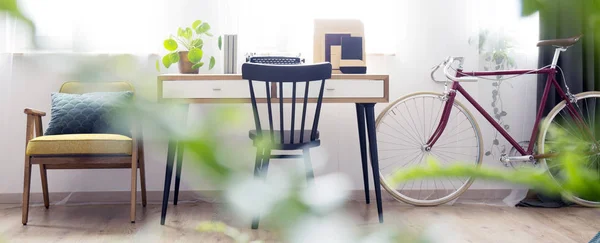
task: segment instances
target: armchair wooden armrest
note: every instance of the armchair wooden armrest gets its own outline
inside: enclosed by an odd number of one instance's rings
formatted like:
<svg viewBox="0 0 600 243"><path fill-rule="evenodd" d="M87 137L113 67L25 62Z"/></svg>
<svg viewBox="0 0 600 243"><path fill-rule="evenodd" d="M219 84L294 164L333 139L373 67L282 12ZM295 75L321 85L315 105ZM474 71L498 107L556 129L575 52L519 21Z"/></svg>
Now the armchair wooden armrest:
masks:
<svg viewBox="0 0 600 243"><path fill-rule="evenodd" d="M35 137L43 136L42 117L46 115L46 113L41 111L29 108L25 108L24 113L27 114L26 136L26 143L28 143L33 137L34 139L34 134L35 132Z"/></svg>
<svg viewBox="0 0 600 243"><path fill-rule="evenodd" d="M24 113L28 115L41 116L39 117L44 116L46 115L46 113L41 111L29 108L25 108Z"/></svg>

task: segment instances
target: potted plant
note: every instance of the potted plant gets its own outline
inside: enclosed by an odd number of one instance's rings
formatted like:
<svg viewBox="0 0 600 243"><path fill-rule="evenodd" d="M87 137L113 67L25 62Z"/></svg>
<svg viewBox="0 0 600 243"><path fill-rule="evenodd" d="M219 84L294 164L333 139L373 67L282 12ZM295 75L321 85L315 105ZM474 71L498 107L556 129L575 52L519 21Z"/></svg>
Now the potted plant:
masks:
<svg viewBox="0 0 600 243"><path fill-rule="evenodd" d="M207 22L202 22L201 20L197 20L192 23L191 27L179 28L176 36L171 35L163 44L165 48L169 53L162 57L162 64L168 69L172 64L179 63L179 69L180 73L191 74L196 74L199 72L199 68L206 64L202 61L204 55L203 50L204 42L203 38L209 38L213 36L209 31L211 27ZM210 71L214 66L216 62L214 56L210 56L208 67ZM222 43L222 39L219 35L218 40L218 47L221 51Z"/></svg>
<svg viewBox="0 0 600 243"><path fill-rule="evenodd" d="M513 44L514 42L510 36L501 31L491 31L487 29L483 29L479 31L477 38L469 38L469 44L476 45L481 62L485 71L494 71L515 69L517 65L514 58L515 54ZM491 106L493 110L493 116L500 125L506 130L510 131L510 125L506 123L505 118L508 114L504 109L503 98L501 94L501 87L503 83L503 76L495 76L496 81L491 82L493 87L492 92L492 101ZM494 156L505 154L512 156L517 152L514 148L510 148L505 145L500 144L498 131L495 130L491 148L485 152L485 156ZM522 140L519 144L524 143L525 148L529 145Z"/></svg>

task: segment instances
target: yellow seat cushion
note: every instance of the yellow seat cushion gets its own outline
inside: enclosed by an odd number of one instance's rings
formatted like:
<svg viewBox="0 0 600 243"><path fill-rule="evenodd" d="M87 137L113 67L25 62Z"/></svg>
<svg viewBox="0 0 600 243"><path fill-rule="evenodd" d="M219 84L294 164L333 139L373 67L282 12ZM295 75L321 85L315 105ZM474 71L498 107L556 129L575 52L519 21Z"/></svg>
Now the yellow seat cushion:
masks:
<svg viewBox="0 0 600 243"><path fill-rule="evenodd" d="M29 141L26 151L26 155L60 155L83 154L119 154L132 155L132 139L126 136L114 134L67 134L65 135L50 135L37 137Z"/></svg>

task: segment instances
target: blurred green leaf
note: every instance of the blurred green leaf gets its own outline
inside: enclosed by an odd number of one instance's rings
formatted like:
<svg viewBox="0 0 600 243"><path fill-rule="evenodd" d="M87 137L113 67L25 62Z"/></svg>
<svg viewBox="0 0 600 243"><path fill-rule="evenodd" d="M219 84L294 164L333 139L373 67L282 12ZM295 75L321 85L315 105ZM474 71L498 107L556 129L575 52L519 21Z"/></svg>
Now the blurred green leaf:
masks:
<svg viewBox="0 0 600 243"><path fill-rule="evenodd" d="M213 34L209 32L207 32L204 34L210 37L213 37Z"/></svg>
<svg viewBox="0 0 600 243"><path fill-rule="evenodd" d="M188 27L187 27L184 32L184 33L183 37L189 40L191 40L193 35L192 29Z"/></svg>
<svg viewBox="0 0 600 243"><path fill-rule="evenodd" d="M167 68L168 68L173 64L178 62L179 60L179 55L177 52L173 52L166 55L162 58L163 65Z"/></svg>
<svg viewBox="0 0 600 243"><path fill-rule="evenodd" d="M203 40L198 38L198 39L191 40L193 41L191 43L193 47L200 49L202 49L203 45Z"/></svg>
<svg viewBox="0 0 600 243"><path fill-rule="evenodd" d="M36 35L36 29L35 25L31 19L24 15L19 6L17 0L0 0L0 12L5 12L9 14L11 16L21 22L27 25L30 29L30 33L33 38L31 40L35 48L36 46L37 48L37 42L35 37Z"/></svg>
<svg viewBox="0 0 600 243"><path fill-rule="evenodd" d="M162 62L165 67L168 68L172 65L172 62L170 57L169 54L166 55L162 57Z"/></svg>
<svg viewBox="0 0 600 243"><path fill-rule="evenodd" d="M400 182L426 178L457 177L468 177L526 185L551 195L565 195L569 197L573 195L591 201L600 201L600 180L597 150L593 150L592 141L572 136L570 131L551 127L549 137L555 138L541 153L549 153L553 151L559 156L546 159L547 167L543 168L521 168L517 170L501 170L489 167L476 167L471 165L459 164L448 166L443 166L429 157L427 166L404 168L395 172L386 180L391 183L392 187Z"/></svg>
<svg viewBox="0 0 600 243"><path fill-rule="evenodd" d="M170 38L166 40L165 40L163 44L166 50L167 49L169 51L176 51L178 47L178 45L176 41L174 39Z"/></svg>
<svg viewBox="0 0 600 243"><path fill-rule="evenodd" d="M218 46L219 50L222 50L222 36L219 36L218 39Z"/></svg>
<svg viewBox="0 0 600 243"><path fill-rule="evenodd" d="M184 37L185 34L183 29L180 27L179 26L177 33L178 36L180 37Z"/></svg>
<svg viewBox="0 0 600 243"><path fill-rule="evenodd" d="M562 189L560 185L547 173L542 172L538 169L523 168L519 170L508 171L500 170L496 168L478 167L471 165L462 165L458 164L447 166L443 166L438 162L429 158L426 166L415 167L399 170L386 179L393 186L401 182L425 178L460 177L472 177L478 179L483 179L496 181L509 182L520 184L528 185L548 193L556 195L560 193Z"/></svg>
<svg viewBox="0 0 600 243"><path fill-rule="evenodd" d="M192 66L192 69L196 69L202 67L204 64L204 62L200 62L195 64Z"/></svg>
<svg viewBox="0 0 600 243"><path fill-rule="evenodd" d="M197 29L197 28L202 22L201 20L197 20L193 22L192 25L192 29Z"/></svg>
<svg viewBox="0 0 600 243"><path fill-rule="evenodd" d="M205 22L201 24L195 29L197 34L203 34L207 32L211 28L209 24Z"/></svg>
<svg viewBox="0 0 600 243"><path fill-rule="evenodd" d="M537 12L542 8L542 4L540 0L521 0L521 15L524 16L528 16L533 14Z"/></svg>
<svg viewBox="0 0 600 243"><path fill-rule="evenodd" d="M160 72L160 65L159 60L156 60L156 62L155 67L158 72Z"/></svg>
<svg viewBox="0 0 600 243"><path fill-rule="evenodd" d="M211 56L209 63L209 70L211 70L215 65L216 61L214 57L215 56Z"/></svg>
<svg viewBox="0 0 600 243"><path fill-rule="evenodd" d="M200 62L203 56L203 52L201 49L197 48L192 48L188 53L188 60L193 63L197 63Z"/></svg>

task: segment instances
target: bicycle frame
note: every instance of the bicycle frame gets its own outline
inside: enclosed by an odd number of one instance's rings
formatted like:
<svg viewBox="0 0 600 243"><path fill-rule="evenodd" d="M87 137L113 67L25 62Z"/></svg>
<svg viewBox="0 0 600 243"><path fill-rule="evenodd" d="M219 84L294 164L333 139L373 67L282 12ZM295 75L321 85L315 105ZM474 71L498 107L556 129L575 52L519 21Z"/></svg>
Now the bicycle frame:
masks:
<svg viewBox="0 0 600 243"><path fill-rule="evenodd" d="M535 70L516 70L494 71L463 72L461 68L457 69L456 78L467 76L487 76L510 75L533 74L548 74L541 101L537 113L535 123L533 128L528 146L526 150L498 123L493 118L460 84L458 81L453 81L451 88L447 94L447 99L440 122L435 131L427 142L429 148L433 147L445 129L450 117L451 109L454 103L457 92L464 96L469 103L503 136L511 145L515 147L522 156L533 155L533 149L542 116L551 87L554 86L557 92L563 100L565 100L568 112L578 122L583 122L583 118L579 116L570 100L571 95L564 92L555 78L556 74L556 69L554 64L553 66ZM544 157L544 155L538 155L533 158Z"/></svg>

